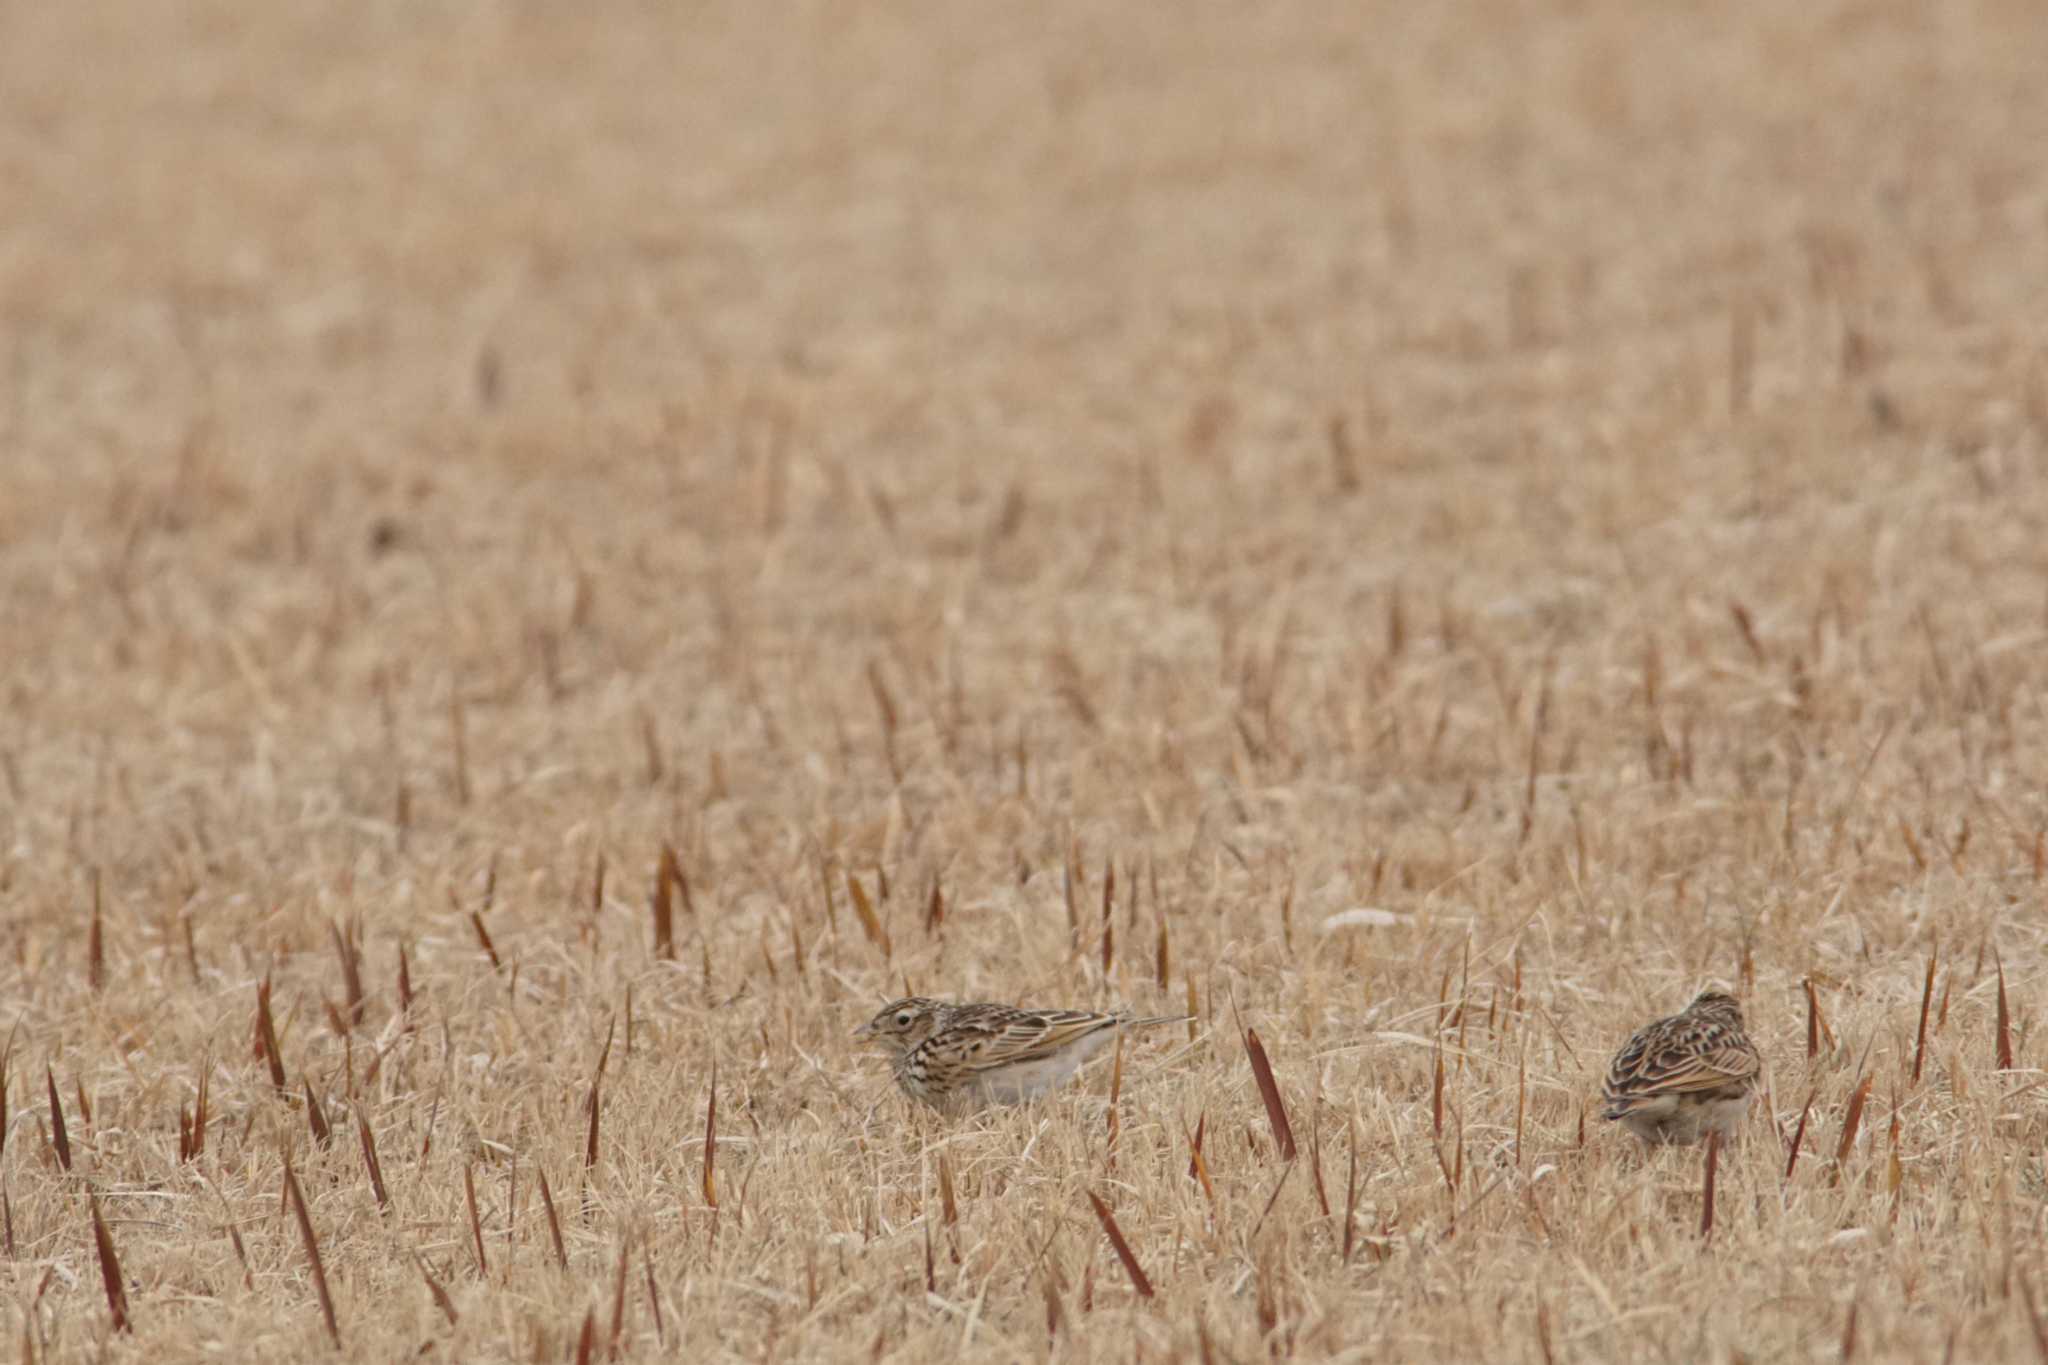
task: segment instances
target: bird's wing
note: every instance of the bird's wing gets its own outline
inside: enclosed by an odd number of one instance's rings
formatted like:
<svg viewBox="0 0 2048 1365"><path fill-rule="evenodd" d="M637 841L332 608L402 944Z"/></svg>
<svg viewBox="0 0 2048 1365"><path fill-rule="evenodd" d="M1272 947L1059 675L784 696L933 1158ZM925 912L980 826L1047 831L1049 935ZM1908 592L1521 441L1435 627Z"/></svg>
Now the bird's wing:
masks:
<svg viewBox="0 0 2048 1365"><path fill-rule="evenodd" d="M1078 1011L1044 1011L1006 1010L959 1019L954 1025L928 1041L928 1046L953 1053L967 1069L977 1070L1054 1055L1085 1036L1117 1024L1116 1016Z"/></svg>
<svg viewBox="0 0 2048 1365"><path fill-rule="evenodd" d="M1624 1103L1630 1100L1709 1091L1754 1078L1762 1068L1759 1054L1745 1039L1725 1036L1682 1041L1648 1030L1635 1036L1614 1059L1602 1091L1609 1103Z"/></svg>

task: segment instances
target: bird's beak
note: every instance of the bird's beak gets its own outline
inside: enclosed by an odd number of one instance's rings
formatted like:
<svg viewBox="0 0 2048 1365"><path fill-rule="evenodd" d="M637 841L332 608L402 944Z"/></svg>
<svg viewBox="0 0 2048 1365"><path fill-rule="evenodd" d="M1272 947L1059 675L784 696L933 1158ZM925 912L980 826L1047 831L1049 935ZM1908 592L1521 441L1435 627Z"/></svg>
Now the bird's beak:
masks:
<svg viewBox="0 0 2048 1365"><path fill-rule="evenodd" d="M874 1031L872 1021L863 1024L851 1034L852 1039L857 1041L866 1039L872 1036Z"/></svg>

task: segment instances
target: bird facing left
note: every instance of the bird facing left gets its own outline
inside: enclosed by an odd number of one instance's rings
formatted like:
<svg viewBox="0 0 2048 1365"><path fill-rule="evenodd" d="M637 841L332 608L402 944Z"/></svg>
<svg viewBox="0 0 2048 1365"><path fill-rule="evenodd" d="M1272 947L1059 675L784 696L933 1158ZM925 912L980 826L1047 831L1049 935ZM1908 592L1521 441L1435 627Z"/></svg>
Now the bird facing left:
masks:
<svg viewBox="0 0 2048 1365"><path fill-rule="evenodd" d="M911 996L889 1003L853 1035L885 1050L894 1078L906 1094L942 1110L960 1112L989 1105L1024 1103L1066 1083L1081 1066L1121 1032L1186 1021L1189 1015L1145 1017L1063 1009L1035 1009L989 1003L955 1003Z"/></svg>

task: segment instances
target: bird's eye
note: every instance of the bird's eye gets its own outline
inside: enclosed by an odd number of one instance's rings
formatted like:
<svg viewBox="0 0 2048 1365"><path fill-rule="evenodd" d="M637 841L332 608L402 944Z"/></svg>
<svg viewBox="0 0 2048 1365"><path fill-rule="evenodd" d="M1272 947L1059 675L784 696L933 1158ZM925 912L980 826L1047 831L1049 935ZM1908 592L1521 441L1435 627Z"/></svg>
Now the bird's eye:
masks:
<svg viewBox="0 0 2048 1365"><path fill-rule="evenodd" d="M898 1028L907 1028L910 1024L912 1020L912 1015L907 1011L901 1011L895 1017L895 1023Z"/></svg>

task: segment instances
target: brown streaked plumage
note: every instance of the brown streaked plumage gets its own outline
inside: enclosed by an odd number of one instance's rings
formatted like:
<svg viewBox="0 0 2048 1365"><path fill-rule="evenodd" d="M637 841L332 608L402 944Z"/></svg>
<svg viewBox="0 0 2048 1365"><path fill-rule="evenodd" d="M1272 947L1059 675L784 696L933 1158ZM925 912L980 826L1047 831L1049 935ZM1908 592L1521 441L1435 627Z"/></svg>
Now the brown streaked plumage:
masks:
<svg viewBox="0 0 2048 1365"><path fill-rule="evenodd" d="M1734 1137L1758 1090L1762 1069L1761 1055L1747 1036L1739 1003L1727 994L1712 990L1701 993L1679 1014L1660 1019L1637 1031L1614 1057L1603 1087L1604 1118L1621 1121L1645 1143L1696 1143L1709 1132L1719 1132L1724 1140Z"/></svg>
<svg viewBox="0 0 2048 1365"><path fill-rule="evenodd" d="M1120 1031L1184 1021L1187 1016L1132 1017L1124 1014L1055 1009L1032 1009L988 1003L959 1004L911 996L888 1004L853 1035L883 1048L890 1056L894 1078L906 1094L943 1110L962 1111L993 1104L1014 1104L1030 1100L1060 1085Z"/></svg>

